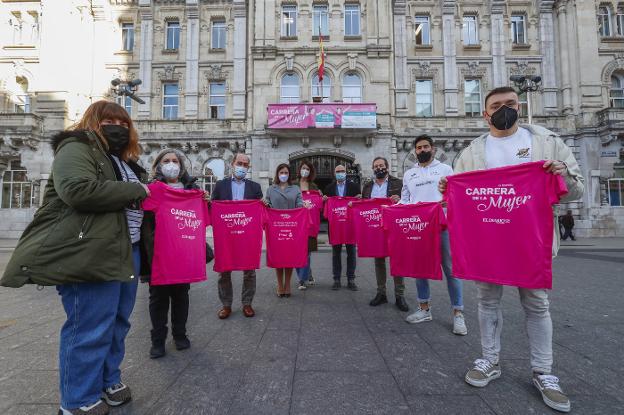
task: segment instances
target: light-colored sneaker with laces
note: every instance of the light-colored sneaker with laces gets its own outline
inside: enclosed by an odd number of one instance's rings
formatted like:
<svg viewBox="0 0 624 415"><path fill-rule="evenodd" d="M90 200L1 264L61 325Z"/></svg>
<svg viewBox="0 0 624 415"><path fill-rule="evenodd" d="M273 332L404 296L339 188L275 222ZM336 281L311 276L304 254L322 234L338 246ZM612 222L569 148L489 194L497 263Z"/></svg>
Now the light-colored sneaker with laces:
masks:
<svg viewBox="0 0 624 415"><path fill-rule="evenodd" d="M407 322L413 324L424 322L433 320L432 319L431 310L431 308L425 310L419 307L418 308L418 309L413 313L407 316L406 319Z"/></svg>
<svg viewBox="0 0 624 415"><path fill-rule="evenodd" d="M307 283L308 286L313 286L315 285L315 281L312 275L310 275L308 280Z"/></svg>
<svg viewBox="0 0 624 415"><path fill-rule="evenodd" d="M108 388L106 388L103 394L103 397L107 404L113 407L121 406L131 400L131 392L129 387L122 383L120 383Z"/></svg>
<svg viewBox="0 0 624 415"><path fill-rule="evenodd" d="M483 387L488 386L489 382L500 377L502 372L500 366L497 364L495 365L485 359L477 359L473 364L473 368L468 371L465 376L465 381L469 384L476 387Z"/></svg>
<svg viewBox="0 0 624 415"><path fill-rule="evenodd" d="M533 378L533 382L535 386L541 393L544 403L551 408L561 412L569 412L571 408L570 400L563 392L560 386L558 377L551 375L534 373Z"/></svg>
<svg viewBox="0 0 624 415"><path fill-rule="evenodd" d="M306 283L304 282L299 282L298 289L301 290L306 290L307 288Z"/></svg>
<svg viewBox="0 0 624 415"><path fill-rule="evenodd" d="M463 313L459 312L461 313L455 314L454 312L453 319L453 328L452 332L457 335L467 335L467 328L465 323L465 319Z"/></svg>
<svg viewBox="0 0 624 415"><path fill-rule="evenodd" d="M109 407L103 400L99 400L91 405L86 405L79 408L73 409L66 409L62 407L58 410L58 415L108 415L110 411Z"/></svg>

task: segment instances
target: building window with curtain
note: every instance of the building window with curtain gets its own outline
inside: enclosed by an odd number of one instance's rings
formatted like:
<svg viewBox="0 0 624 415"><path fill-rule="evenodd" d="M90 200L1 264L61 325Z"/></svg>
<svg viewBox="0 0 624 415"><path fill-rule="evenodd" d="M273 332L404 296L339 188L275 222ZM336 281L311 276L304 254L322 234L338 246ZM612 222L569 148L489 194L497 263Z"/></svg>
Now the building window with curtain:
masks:
<svg viewBox="0 0 624 415"><path fill-rule="evenodd" d="M362 103L362 81L359 75L354 73L350 73L343 76L343 91L342 96L345 103Z"/></svg>
<svg viewBox="0 0 624 415"><path fill-rule="evenodd" d="M313 36L319 37L319 35L324 36L329 36L329 22L328 5L313 5Z"/></svg>
<svg viewBox="0 0 624 415"><path fill-rule="evenodd" d="M221 82L211 82L209 86L209 115L211 119L225 119L225 83Z"/></svg>
<svg viewBox="0 0 624 415"><path fill-rule="evenodd" d="M178 118L179 100L179 88L178 83L164 83L163 86L163 119L168 120L173 120Z"/></svg>
<svg viewBox="0 0 624 415"><path fill-rule="evenodd" d="M515 45L525 45L527 42L526 36L526 32L525 15L512 15L511 20L512 43Z"/></svg>
<svg viewBox="0 0 624 415"><path fill-rule="evenodd" d="M282 76L280 84L280 103L300 103L300 95L299 76L293 73L289 73Z"/></svg>
<svg viewBox="0 0 624 415"><path fill-rule="evenodd" d="M118 95L116 98L116 103L123 107L130 116L132 116L132 100L129 96L123 95Z"/></svg>
<svg viewBox="0 0 624 415"><path fill-rule="evenodd" d="M624 76L620 74L613 74L611 77L610 102L610 106L614 108L624 108Z"/></svg>
<svg viewBox="0 0 624 415"><path fill-rule="evenodd" d="M607 6L600 6L598 12L598 16L599 30L601 37L607 37L611 36L611 9Z"/></svg>
<svg viewBox="0 0 624 415"><path fill-rule="evenodd" d="M433 117L433 91L432 86L433 83L431 79L422 79L420 80L416 80L415 94L416 96L416 117Z"/></svg>
<svg viewBox="0 0 624 415"><path fill-rule="evenodd" d="M134 23L122 23L121 27L122 35L122 50L127 51L133 51L134 43Z"/></svg>
<svg viewBox="0 0 624 415"><path fill-rule="evenodd" d="M431 45L430 28L430 20L429 16L421 15L419 16L415 16L414 23L415 37L415 41L416 45Z"/></svg>
<svg viewBox="0 0 624 415"><path fill-rule="evenodd" d="M311 95L313 99L316 97L322 97L322 102L331 102L331 78L326 74L324 75L321 89L321 83L319 80L318 73L313 76L312 80L311 89Z"/></svg>
<svg viewBox="0 0 624 415"><path fill-rule="evenodd" d="M212 49L225 49L226 45L226 26L225 21L212 21L212 41L211 45Z"/></svg>
<svg viewBox="0 0 624 415"><path fill-rule="evenodd" d="M360 36L360 4L346 4L344 11L344 32L345 36Z"/></svg>
<svg viewBox="0 0 624 415"><path fill-rule="evenodd" d="M480 117L482 112L481 105L481 89L480 80L476 79L471 80L465 80L464 87L464 97L465 115L468 117Z"/></svg>
<svg viewBox="0 0 624 415"><path fill-rule="evenodd" d="M281 35L284 37L297 37L297 5L282 5L282 13L281 28L282 26Z"/></svg>
<svg viewBox="0 0 624 415"><path fill-rule="evenodd" d="M479 43L478 33L477 16L475 15L467 15L463 17L463 28L462 26L463 44L466 46L478 45Z"/></svg>
<svg viewBox="0 0 624 415"><path fill-rule="evenodd" d="M175 50L179 49L180 41L180 23L177 21L168 21L166 25L166 50Z"/></svg>

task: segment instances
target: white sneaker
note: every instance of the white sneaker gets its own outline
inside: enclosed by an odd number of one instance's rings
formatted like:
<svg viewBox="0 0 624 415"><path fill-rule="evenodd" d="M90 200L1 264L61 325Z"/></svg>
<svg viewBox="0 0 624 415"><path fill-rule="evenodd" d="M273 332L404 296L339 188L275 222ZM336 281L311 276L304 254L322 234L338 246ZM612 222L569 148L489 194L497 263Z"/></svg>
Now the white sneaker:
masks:
<svg viewBox="0 0 624 415"><path fill-rule="evenodd" d="M494 365L486 359L478 359L473 363L473 367L465 374L465 381L469 384L476 387L486 387L491 381L500 377L502 372L500 367L498 364Z"/></svg>
<svg viewBox="0 0 624 415"><path fill-rule="evenodd" d="M315 285L315 281L312 275L310 275L308 280L307 283L308 286L313 286Z"/></svg>
<svg viewBox="0 0 624 415"><path fill-rule="evenodd" d="M432 320L431 309L431 308L425 310L419 307L415 312L411 314L406 317L406 321L409 323L414 324Z"/></svg>
<svg viewBox="0 0 624 415"><path fill-rule="evenodd" d="M454 314L453 321L453 328L452 332L457 335L467 335L467 328L465 323L465 319L463 313L460 312L459 314Z"/></svg>
<svg viewBox="0 0 624 415"><path fill-rule="evenodd" d="M109 407L103 400L99 400L91 405L86 405L79 408L69 410L62 407L61 406L58 412L58 415L109 415Z"/></svg>
<svg viewBox="0 0 624 415"><path fill-rule="evenodd" d="M301 290L306 290L307 288L306 284L304 282L300 282L298 286L298 289Z"/></svg>

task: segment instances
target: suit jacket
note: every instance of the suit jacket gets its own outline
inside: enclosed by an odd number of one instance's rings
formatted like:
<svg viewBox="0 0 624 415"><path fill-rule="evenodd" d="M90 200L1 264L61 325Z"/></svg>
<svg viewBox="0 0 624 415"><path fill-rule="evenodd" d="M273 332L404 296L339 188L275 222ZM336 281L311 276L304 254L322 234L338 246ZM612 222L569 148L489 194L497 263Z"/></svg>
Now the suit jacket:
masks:
<svg viewBox="0 0 624 415"><path fill-rule="evenodd" d="M391 197L389 196L398 195L400 198L403 184L402 180L390 175L388 177L388 181L387 192L386 196ZM371 197L374 180L370 180L365 183L362 192L362 197L366 199L372 198Z"/></svg>
<svg viewBox="0 0 624 415"><path fill-rule="evenodd" d="M344 196L350 197L354 197L361 194L359 185L351 181L347 180L346 183L345 193ZM338 196L337 189L337 183L335 180L325 188L324 195L330 197L334 196Z"/></svg>
<svg viewBox="0 0 624 415"><path fill-rule="evenodd" d="M216 182L215 187L211 196L211 200L232 200L232 178L225 178ZM244 200L257 199L262 199L263 195L260 184L250 180L245 179Z"/></svg>

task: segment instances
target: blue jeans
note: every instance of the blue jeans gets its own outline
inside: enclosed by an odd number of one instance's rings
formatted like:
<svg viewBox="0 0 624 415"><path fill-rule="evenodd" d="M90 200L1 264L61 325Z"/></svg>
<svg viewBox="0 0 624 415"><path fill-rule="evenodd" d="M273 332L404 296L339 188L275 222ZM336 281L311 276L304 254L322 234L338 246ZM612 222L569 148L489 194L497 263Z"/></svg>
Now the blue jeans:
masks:
<svg viewBox="0 0 624 415"><path fill-rule="evenodd" d="M129 319L135 303L140 265L140 256L139 247L137 243L133 247L133 256L135 272L135 280L131 282L122 282L116 281L106 282L65 284L57 286L67 318L61 330L60 339L59 365L61 406L66 409L73 409L96 402L101 396L103 390L120 382L120 367L125 351L125 339L130 327Z"/></svg>
<svg viewBox="0 0 624 415"><path fill-rule="evenodd" d="M308 281L311 273L310 260L310 256L311 256L310 252L308 252L307 257L307 265L301 268L296 268L296 270L299 281L304 283Z"/></svg>
<svg viewBox="0 0 624 415"><path fill-rule="evenodd" d="M447 286L452 308L455 310L463 310L463 285L462 280L452 277L452 262L451 258L449 237L447 231L443 231L441 234L441 238L442 268L447 282ZM418 296L417 300L420 303L428 303L430 300L430 294L429 279L416 279L416 284Z"/></svg>

